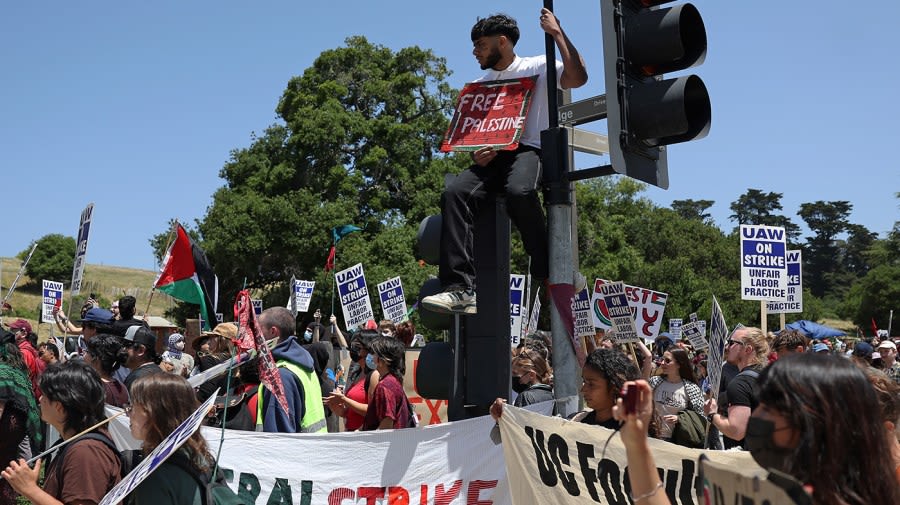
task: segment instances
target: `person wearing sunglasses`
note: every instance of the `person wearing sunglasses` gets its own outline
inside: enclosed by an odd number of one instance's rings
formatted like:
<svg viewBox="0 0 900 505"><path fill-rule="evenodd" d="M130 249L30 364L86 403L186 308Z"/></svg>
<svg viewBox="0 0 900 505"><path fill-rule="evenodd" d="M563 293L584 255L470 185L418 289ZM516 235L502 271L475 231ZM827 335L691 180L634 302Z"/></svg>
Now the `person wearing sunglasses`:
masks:
<svg viewBox="0 0 900 505"><path fill-rule="evenodd" d="M725 346L725 360L736 367L740 372L729 382L724 394L720 394L720 402L711 398L703 407L709 421L722 433L725 450L735 447L744 448L744 441L748 421L752 412L759 403L758 377L767 361L769 349L765 333L758 328L748 327L741 327L734 331ZM721 403L723 410L719 410L719 403Z"/></svg>

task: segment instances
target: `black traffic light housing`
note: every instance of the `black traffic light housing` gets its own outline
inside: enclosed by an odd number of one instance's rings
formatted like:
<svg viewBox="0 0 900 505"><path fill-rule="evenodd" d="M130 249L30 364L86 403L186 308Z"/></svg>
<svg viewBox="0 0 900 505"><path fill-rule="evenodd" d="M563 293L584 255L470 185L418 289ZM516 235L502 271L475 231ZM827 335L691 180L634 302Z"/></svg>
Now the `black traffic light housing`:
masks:
<svg viewBox="0 0 900 505"><path fill-rule="evenodd" d="M681 70L701 64L705 58L707 46L705 27L697 9L690 3L661 7L672 0L602 0L601 5L609 146L612 167L617 172L663 188L668 188L667 145L698 139L707 135L711 121L711 107L708 93L702 80L694 75L663 79L662 74Z"/></svg>

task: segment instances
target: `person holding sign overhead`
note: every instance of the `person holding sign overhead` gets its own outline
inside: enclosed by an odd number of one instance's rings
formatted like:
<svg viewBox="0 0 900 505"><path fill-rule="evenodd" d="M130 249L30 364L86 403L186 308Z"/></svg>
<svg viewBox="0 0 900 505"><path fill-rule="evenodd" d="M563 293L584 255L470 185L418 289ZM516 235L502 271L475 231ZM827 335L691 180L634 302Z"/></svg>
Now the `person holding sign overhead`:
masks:
<svg viewBox="0 0 900 505"><path fill-rule="evenodd" d="M477 21L471 31L474 55L485 75L476 81L481 83L522 78L535 79L532 100L517 147L513 150L503 150L507 145L488 144L471 153L473 164L449 183L442 198L442 239L439 276L443 292L424 298L422 304L434 312L474 314L476 309L472 226L479 207L491 193L505 193L507 213L520 232L526 252L531 256L531 274L538 279L547 279L549 271L547 225L538 195L540 184L540 132L549 126L549 113L547 99L547 64L545 56L519 57L514 50L520 34L516 21L508 16L497 14ZM539 26L554 39L562 60L556 62L557 86L564 89L581 87L588 78L583 60L560 26L559 20L548 9L541 9ZM460 95L461 102L467 99L470 107L489 107L486 97ZM494 106L502 99L499 95L492 97Z"/></svg>

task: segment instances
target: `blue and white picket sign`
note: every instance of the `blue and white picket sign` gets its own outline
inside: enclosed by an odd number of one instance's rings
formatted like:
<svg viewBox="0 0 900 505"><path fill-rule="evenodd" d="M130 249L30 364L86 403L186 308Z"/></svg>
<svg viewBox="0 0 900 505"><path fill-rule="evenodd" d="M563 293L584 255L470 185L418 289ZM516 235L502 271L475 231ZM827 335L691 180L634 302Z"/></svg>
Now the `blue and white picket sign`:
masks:
<svg viewBox="0 0 900 505"><path fill-rule="evenodd" d="M587 338L594 336L595 330L591 314L591 295L586 286L581 292L577 293L573 300L572 307L574 318L574 333L576 337Z"/></svg>
<svg viewBox="0 0 900 505"><path fill-rule="evenodd" d="M63 294L63 283L46 280L42 280L42 303L41 322L50 323L56 321L53 314L54 308L61 309L61 305Z"/></svg>
<svg viewBox="0 0 900 505"><path fill-rule="evenodd" d="M681 338L682 332L682 326L683 320L680 318L670 318L668 328L669 326L669 332L677 342Z"/></svg>
<svg viewBox="0 0 900 505"><path fill-rule="evenodd" d="M802 254L800 250L790 250L786 252L786 261L788 281L787 294L787 298L785 302L775 301L767 301L767 313L799 313L803 312L803 294L802 271Z"/></svg>
<svg viewBox="0 0 900 505"><path fill-rule="evenodd" d="M334 273L347 330L354 330L370 319L375 319L367 287L362 264L358 263L344 270Z"/></svg>
<svg viewBox="0 0 900 505"><path fill-rule="evenodd" d="M377 287L382 308L385 319L389 320L396 324L408 320L407 307L401 279L397 276L378 284Z"/></svg>
<svg viewBox="0 0 900 505"><path fill-rule="evenodd" d="M624 282L614 282L612 283L605 283L599 286L600 292L602 294L614 331L614 335L616 343L621 343L638 342L640 339L637 332L632 311L629 305Z"/></svg>
<svg viewBox="0 0 900 505"><path fill-rule="evenodd" d="M315 281L299 280L295 280L293 288L293 295L296 302L296 308L298 312L302 312L304 313L308 311L315 285Z"/></svg>
<svg viewBox="0 0 900 505"><path fill-rule="evenodd" d="M786 265L786 236L784 228L761 225L742 225L740 226L741 260L741 296L742 300L779 301L787 301L788 275Z"/></svg>
<svg viewBox="0 0 900 505"><path fill-rule="evenodd" d="M104 496L99 505L110 505L119 503L169 457L179 449L201 426L217 397L218 390L185 420L169 435L136 467Z"/></svg>
<svg viewBox="0 0 900 505"><path fill-rule="evenodd" d="M252 302L254 312L257 317L260 316L263 310L263 301L260 299L251 299L251 304Z"/></svg>
<svg viewBox="0 0 900 505"><path fill-rule="evenodd" d="M510 282L509 286L510 298L510 343L511 347L517 347L521 341L525 328L526 321L525 321L527 309L525 302L525 275L519 274L510 274Z"/></svg>
<svg viewBox="0 0 900 505"><path fill-rule="evenodd" d="M91 203L82 211L79 227L78 236L76 244L76 251L71 284L71 295L74 296L80 293L84 269L93 209L93 203Z"/></svg>

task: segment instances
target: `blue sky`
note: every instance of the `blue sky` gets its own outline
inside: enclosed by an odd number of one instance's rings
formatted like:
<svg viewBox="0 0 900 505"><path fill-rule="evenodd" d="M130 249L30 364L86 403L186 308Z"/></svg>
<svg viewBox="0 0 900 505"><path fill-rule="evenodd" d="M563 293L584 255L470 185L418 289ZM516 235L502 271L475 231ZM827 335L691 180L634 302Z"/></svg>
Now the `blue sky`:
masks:
<svg viewBox="0 0 900 505"><path fill-rule="evenodd" d="M482 74L472 56L468 33L476 17L503 11L517 18L523 33L516 52L523 55L543 53L543 37L537 23L541 2L523 0L431 2L405 0L320 2L247 1L5 2L0 11L0 163L6 203L0 256L12 256L46 233L76 234L80 211L90 202L96 203L87 262L155 269L148 238L164 229L169 218L190 222L204 215L214 191L224 184L217 174L233 149L248 146L252 135L276 121L274 109L288 79L303 72L323 50L340 47L347 36L360 35L395 50L412 45L433 49L454 70L449 82L456 87ZM846 2L744 2L695 0L708 28L709 50L705 64L691 71L702 77L711 93L713 125L708 138L669 148L669 190L650 188L645 195L662 206L686 198L716 200L712 213L719 227L731 229L729 204L751 187L784 193L784 212L797 223L800 202L847 200L854 204L851 220L883 235L899 218L900 165L894 152L900 140L900 107L897 100L900 2L882 0L857 6ZM599 1L556 1L556 14L587 62L591 80L573 95L577 100L604 93ZM579 168L608 162L606 158L579 159ZM602 132L604 121L587 127Z"/></svg>

